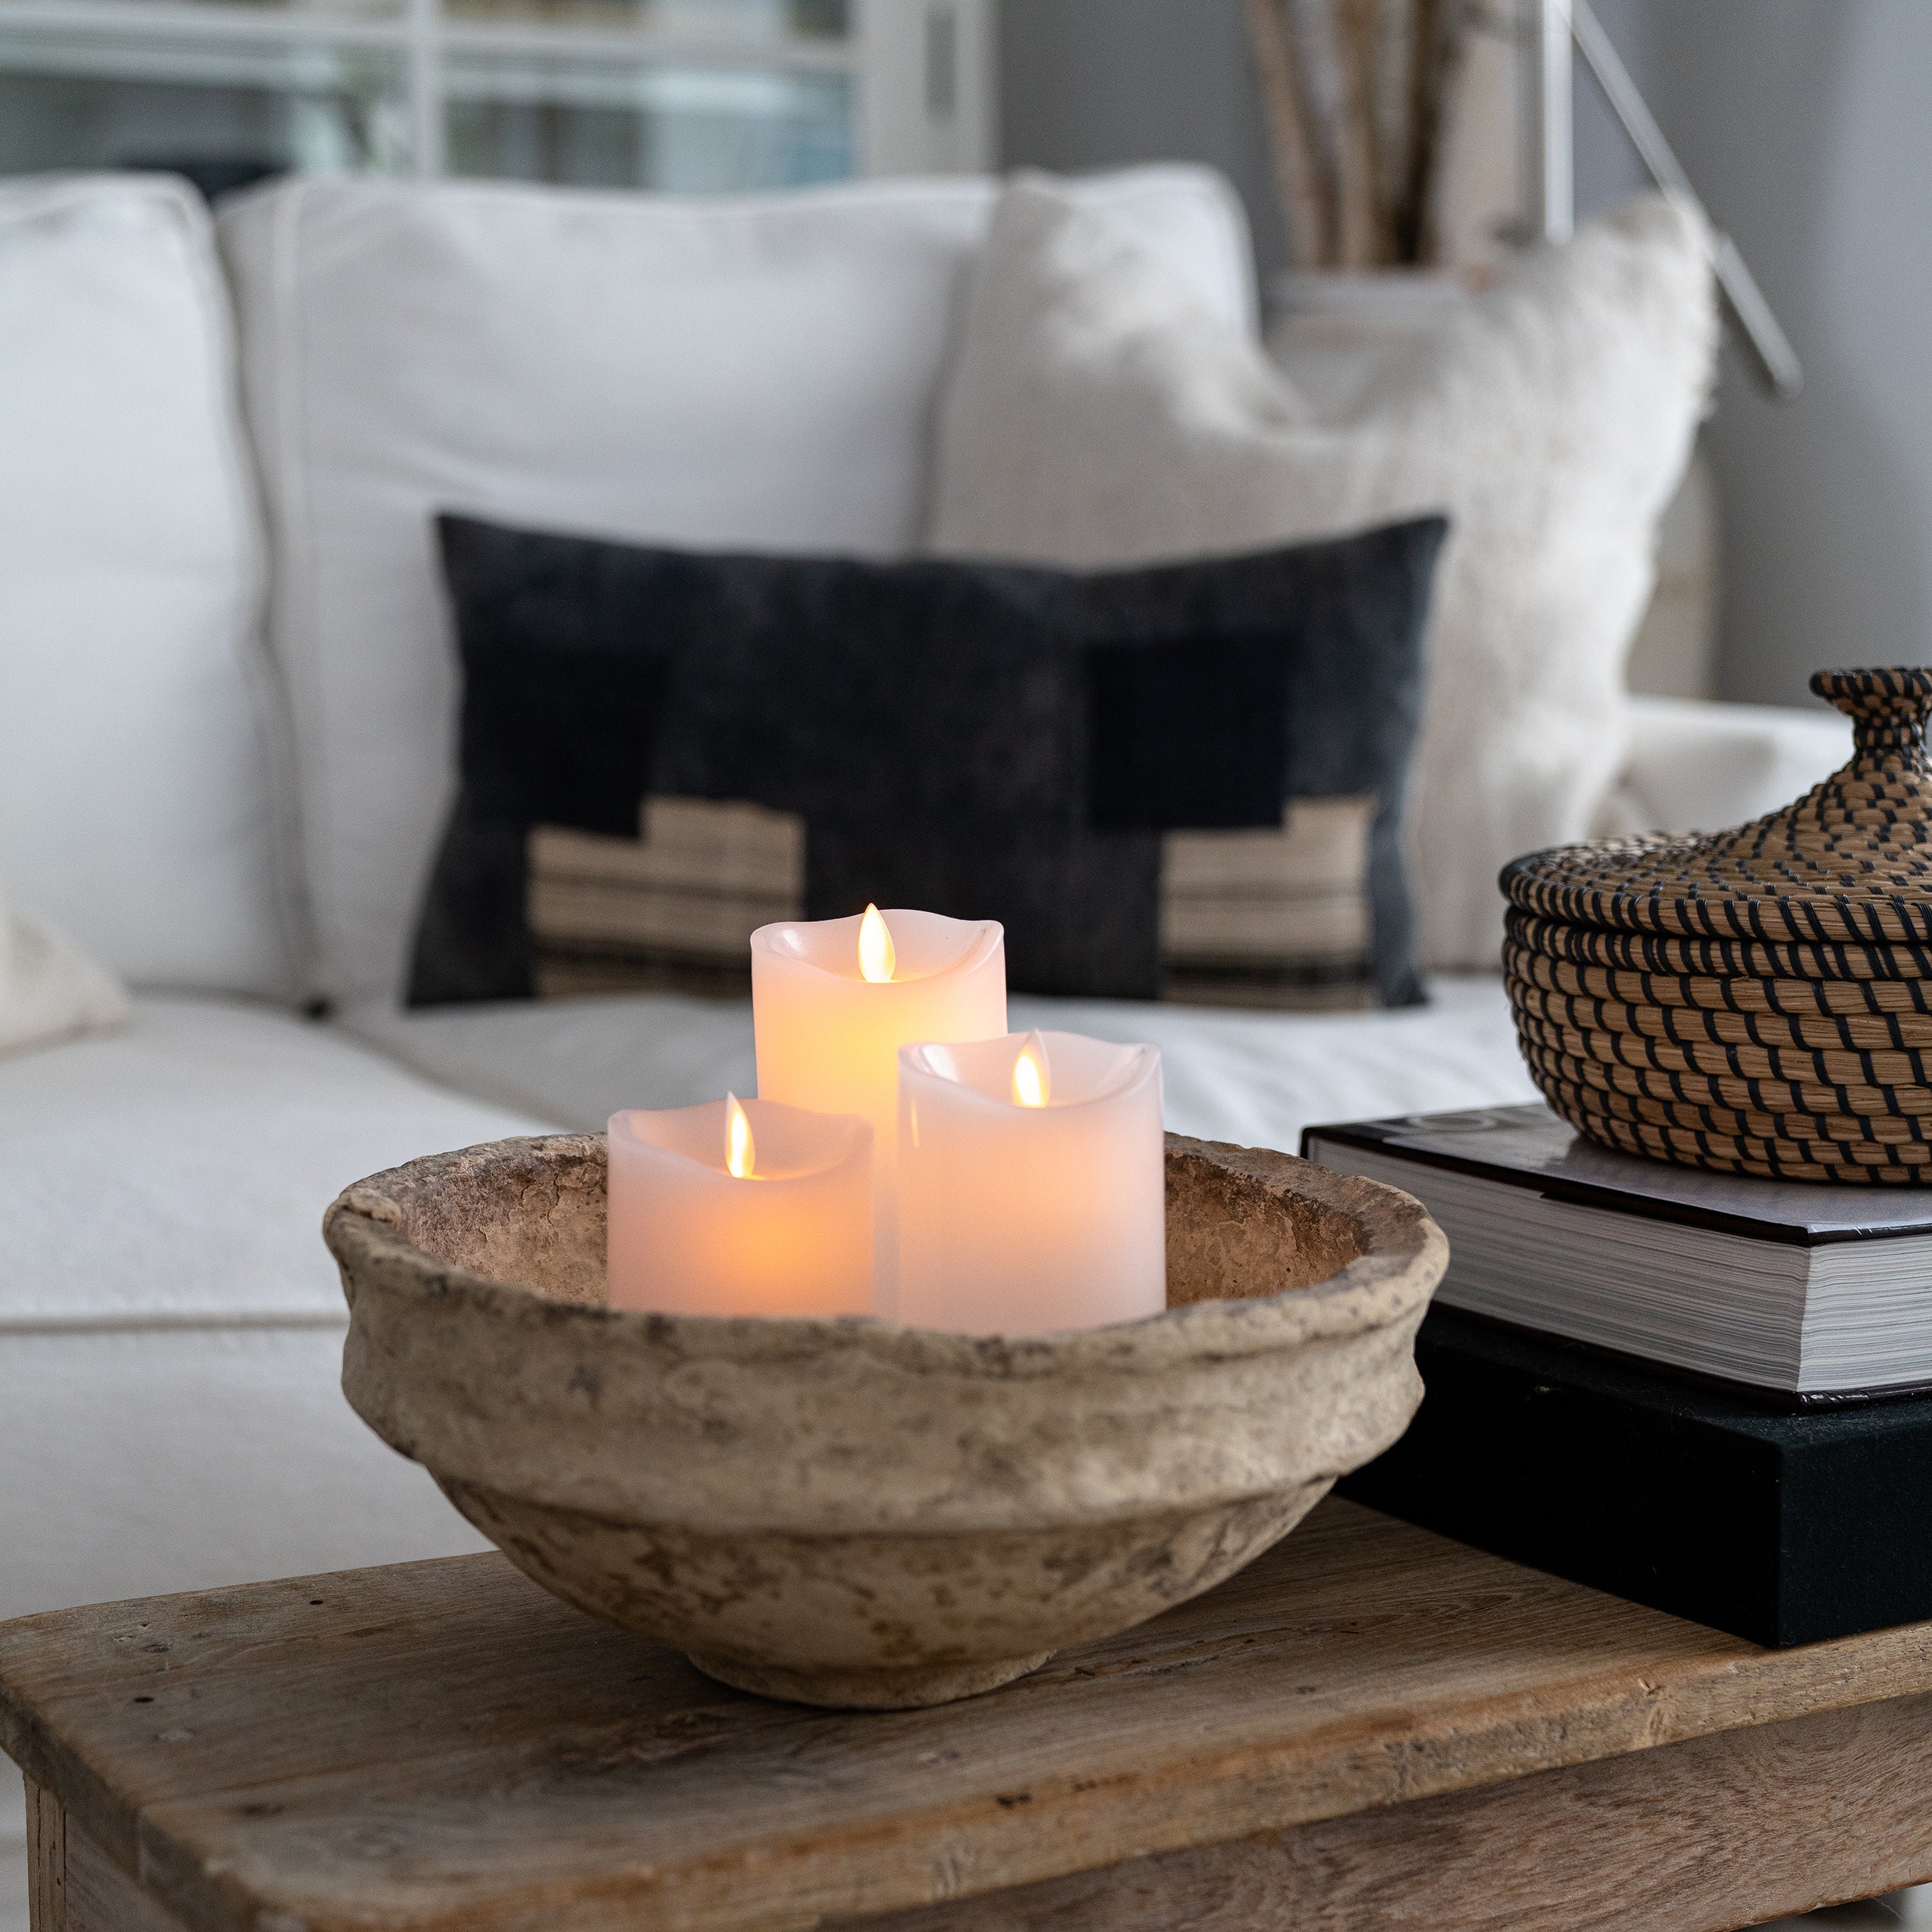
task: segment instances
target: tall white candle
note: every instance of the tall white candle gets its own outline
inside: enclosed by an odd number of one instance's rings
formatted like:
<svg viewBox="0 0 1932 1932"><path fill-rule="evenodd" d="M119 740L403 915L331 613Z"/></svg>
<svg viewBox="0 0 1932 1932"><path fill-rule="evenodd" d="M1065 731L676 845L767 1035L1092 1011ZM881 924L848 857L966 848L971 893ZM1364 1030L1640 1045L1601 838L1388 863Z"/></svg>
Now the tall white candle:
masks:
<svg viewBox="0 0 1932 1932"><path fill-rule="evenodd" d="M889 1319L894 1314L895 1194L899 1049L909 1043L974 1041L1004 1034L1007 1022L1003 930L997 922L966 922L918 911L895 910L831 921L778 924L758 929L751 939L756 1062L760 1097L793 1106L861 1115L874 1125L876 1311Z"/></svg>
<svg viewBox="0 0 1932 1932"><path fill-rule="evenodd" d="M863 1118L816 1113L758 1100L727 1099L677 1110L616 1113L608 1121L608 1294L611 1306L684 1315L821 1316L872 1312L871 1127Z"/></svg>
<svg viewBox="0 0 1932 1932"><path fill-rule="evenodd" d="M901 1052L898 1161L899 1318L907 1324L971 1333L1037 1333L1133 1321L1165 1307L1165 1177L1159 1054L1150 1046L1121 1046L1069 1033L1047 1031L963 1045L919 1044Z"/></svg>

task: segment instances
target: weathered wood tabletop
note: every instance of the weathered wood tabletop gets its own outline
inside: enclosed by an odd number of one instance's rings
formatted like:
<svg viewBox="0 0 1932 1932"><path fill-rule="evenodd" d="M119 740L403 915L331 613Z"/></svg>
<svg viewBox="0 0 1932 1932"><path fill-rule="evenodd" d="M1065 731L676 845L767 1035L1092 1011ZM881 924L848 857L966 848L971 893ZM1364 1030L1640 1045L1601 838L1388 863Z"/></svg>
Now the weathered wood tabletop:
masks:
<svg viewBox="0 0 1932 1932"><path fill-rule="evenodd" d="M1120 1638L1061 1654L1034 1677L986 1697L927 1712L843 1715L786 1706L722 1689L669 1652L578 1616L489 1555L58 1613L0 1627L0 1741L28 1773L37 1932L458 1928L467 1932L849 1927L879 1932L1182 1932L1493 1927L1722 1928L1932 1877L1932 1624L1777 1653L1511 1565L1336 1500L1275 1550L1220 1590Z"/></svg>

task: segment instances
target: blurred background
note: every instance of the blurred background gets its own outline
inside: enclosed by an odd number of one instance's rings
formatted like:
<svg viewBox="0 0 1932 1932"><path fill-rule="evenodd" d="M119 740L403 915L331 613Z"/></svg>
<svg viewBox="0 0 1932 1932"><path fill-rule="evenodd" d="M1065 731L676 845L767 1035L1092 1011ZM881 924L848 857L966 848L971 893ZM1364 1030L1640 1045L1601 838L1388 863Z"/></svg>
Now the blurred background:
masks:
<svg viewBox="0 0 1932 1932"><path fill-rule="evenodd" d="M1247 204L1268 299L1290 311L1298 299L1253 37L1256 8L1243 0L0 0L0 174L132 165L179 167L215 195L286 168L452 174L701 192L1027 164L1071 170L1155 158L1203 159L1226 170ZM1680 630L1667 673L1633 681L1685 694L1796 704L1818 664L1924 660L1932 599L1932 6L1924 0L1597 0L1596 13L1716 220L1733 236L1805 363L1803 395L1781 405L1755 391L1731 356L1697 474L1666 533L1663 597ZM1533 0L1475 0L1451 136L1439 266L1468 277L1494 258L1524 201L1522 57ZM1592 84L1580 71L1575 87L1574 189L1579 214L1641 184L1642 169Z"/></svg>
<svg viewBox="0 0 1932 1932"><path fill-rule="evenodd" d="M1932 6L1924 0L1596 0L1596 11L1715 220L1732 234L1805 363L1805 391L1788 405L1763 396L1727 353L1718 408L1704 436L1718 527L1717 605L1708 696L1800 704L1809 672L1824 663L1924 662L1932 655ZM1068 169L1170 154L1215 161L1242 187L1264 271L1289 262L1240 0L1011 0L1001 16L1002 159ZM1592 84L1580 70L1575 86L1575 193L1580 214L1643 184L1643 170ZM1508 84L1481 86L1465 133L1505 162L1516 134L1502 130L1517 98ZM1493 5L1491 36L1521 29Z"/></svg>

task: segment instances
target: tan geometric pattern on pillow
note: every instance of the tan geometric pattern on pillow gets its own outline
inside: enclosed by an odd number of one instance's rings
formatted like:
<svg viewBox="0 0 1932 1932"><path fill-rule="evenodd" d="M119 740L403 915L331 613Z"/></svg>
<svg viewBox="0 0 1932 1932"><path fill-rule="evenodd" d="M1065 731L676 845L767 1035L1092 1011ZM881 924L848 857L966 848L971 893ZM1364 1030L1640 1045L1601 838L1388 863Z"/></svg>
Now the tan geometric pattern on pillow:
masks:
<svg viewBox="0 0 1932 1932"><path fill-rule="evenodd" d="M749 804L652 796L642 803L638 840L538 825L528 836L529 924L536 952L536 983L539 997L661 989L749 996L750 933L763 924L803 916L805 828L798 816Z"/></svg>
<svg viewBox="0 0 1932 1932"><path fill-rule="evenodd" d="M1358 1008L1374 1004L1368 877L1369 833L1377 801L1368 796L1291 801L1280 829L1166 833L1161 874L1161 924L1165 998L1190 1003L1315 1009Z"/></svg>
<svg viewBox="0 0 1932 1932"><path fill-rule="evenodd" d="M539 998L662 989L741 997L749 993L749 936L759 925L803 917L806 828L797 816L752 805L658 796L644 801L637 840L539 825L529 835L529 914ZM1160 914L1165 998L1193 1003L1315 1010L1364 1007L1374 1003L1367 874L1372 797L1293 801L1279 829L1165 835Z"/></svg>

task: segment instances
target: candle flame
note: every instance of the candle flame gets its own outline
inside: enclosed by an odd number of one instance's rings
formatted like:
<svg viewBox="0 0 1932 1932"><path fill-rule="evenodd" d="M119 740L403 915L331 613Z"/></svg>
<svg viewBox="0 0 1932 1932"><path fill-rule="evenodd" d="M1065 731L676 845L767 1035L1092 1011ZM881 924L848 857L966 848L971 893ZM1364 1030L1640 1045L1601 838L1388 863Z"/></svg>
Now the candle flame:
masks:
<svg viewBox="0 0 1932 1932"><path fill-rule="evenodd" d="M1045 1044L1037 1028L1029 1034L1014 1065L1011 1083L1012 1098L1017 1105L1039 1108L1049 1105L1051 1089L1050 1074Z"/></svg>
<svg viewBox="0 0 1932 1932"><path fill-rule="evenodd" d="M728 1092L726 1099L726 1165L733 1177L746 1178L753 1176L755 1158L755 1147L750 1124L742 1104Z"/></svg>
<svg viewBox="0 0 1932 1932"><path fill-rule="evenodd" d="M868 904L862 921L858 938L858 956L861 973L868 983L887 983L893 978L896 968L896 950L891 934L876 905Z"/></svg>

